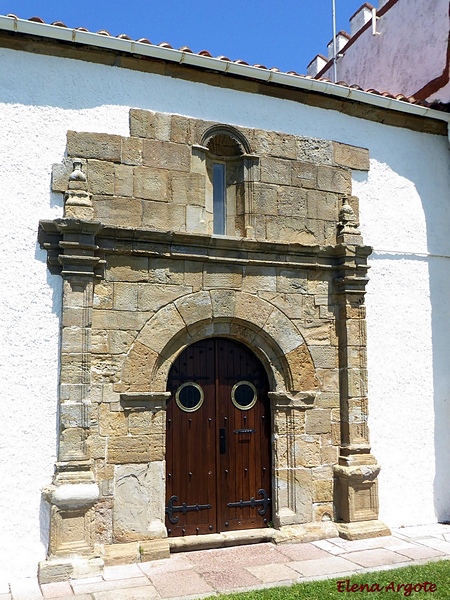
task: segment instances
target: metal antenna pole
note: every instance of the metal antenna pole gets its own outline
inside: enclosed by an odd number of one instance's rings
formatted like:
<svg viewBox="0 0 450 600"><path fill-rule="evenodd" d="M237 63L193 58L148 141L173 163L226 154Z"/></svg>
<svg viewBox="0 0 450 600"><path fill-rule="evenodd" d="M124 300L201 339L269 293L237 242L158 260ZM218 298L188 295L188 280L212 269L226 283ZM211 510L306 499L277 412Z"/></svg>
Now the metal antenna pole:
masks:
<svg viewBox="0 0 450 600"><path fill-rule="evenodd" d="M336 7L335 0L332 0L332 10L333 32L333 74L334 82L337 83L337 59L336 36Z"/></svg>

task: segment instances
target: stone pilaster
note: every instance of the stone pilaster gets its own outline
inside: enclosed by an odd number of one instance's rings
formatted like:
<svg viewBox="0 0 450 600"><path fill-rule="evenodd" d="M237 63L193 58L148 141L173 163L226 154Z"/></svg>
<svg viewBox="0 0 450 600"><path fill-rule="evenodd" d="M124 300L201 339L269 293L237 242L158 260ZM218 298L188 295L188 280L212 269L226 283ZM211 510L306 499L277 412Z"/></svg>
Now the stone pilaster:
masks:
<svg viewBox="0 0 450 600"><path fill-rule="evenodd" d="M244 221L245 237L251 238L255 238L255 218L254 195L254 184L255 180L260 180L256 173L259 166L259 156L249 154L244 156L244 184L245 210Z"/></svg>
<svg viewBox="0 0 450 600"><path fill-rule="evenodd" d="M40 240L42 245L49 249L49 266L63 277L63 297L61 339L61 357L58 460L52 484L43 491L44 498L51 504L51 513L49 559L40 565L39 575L41 583L61 578L61 573L74 575L76 570L69 558L75 554L84 558L84 568L78 563L79 574L96 572L104 563L94 554L94 506L99 496L99 489L94 479L86 446L86 442L93 419L91 414L90 387L91 328L94 278L98 276L103 262L96 255L95 235L102 227L100 223L73 218L64 218L49 222L41 222Z"/></svg>
<svg viewBox="0 0 450 600"><path fill-rule="evenodd" d="M370 451L368 423L368 406L365 309L364 302L365 287L367 282L367 257L370 253L370 248L362 246L341 246L341 269L335 281L335 289L339 311L337 326L339 342L340 400L341 440L339 462L334 468L335 488L334 487L335 517L340 536L349 539L355 539L385 535L389 535L389 529L378 520L378 488L377 477L381 468Z"/></svg>

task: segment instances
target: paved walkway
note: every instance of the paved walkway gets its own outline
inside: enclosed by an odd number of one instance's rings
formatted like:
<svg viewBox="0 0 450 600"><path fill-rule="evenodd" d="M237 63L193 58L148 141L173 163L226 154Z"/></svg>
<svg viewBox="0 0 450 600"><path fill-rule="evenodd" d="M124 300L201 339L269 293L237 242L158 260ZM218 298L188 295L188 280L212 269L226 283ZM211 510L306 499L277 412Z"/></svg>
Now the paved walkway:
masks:
<svg viewBox="0 0 450 600"><path fill-rule="evenodd" d="M46 584L39 586L36 579L17 580L10 584L0 583L0 600L39 600L43 598L57 600L102 600L193 599L234 591L241 591L318 579L337 577L345 578L354 574L388 568L394 568L441 559L450 559L450 525L430 525L395 529L392 536L351 542L336 538L309 543L276 545L268 543L227 548L177 553L167 559L123 566L105 567L103 576L66 582Z"/></svg>

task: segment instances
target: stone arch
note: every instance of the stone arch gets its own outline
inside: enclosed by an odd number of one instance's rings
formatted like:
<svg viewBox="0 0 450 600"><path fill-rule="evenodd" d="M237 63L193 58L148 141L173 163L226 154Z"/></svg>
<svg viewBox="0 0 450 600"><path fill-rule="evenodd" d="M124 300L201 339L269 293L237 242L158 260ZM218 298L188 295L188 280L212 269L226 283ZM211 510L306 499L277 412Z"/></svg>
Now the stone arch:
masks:
<svg viewBox="0 0 450 600"><path fill-rule="evenodd" d="M273 391L290 393L310 391L317 391L318 387L312 358L302 335L293 322L279 309L268 301L247 293L233 290L214 290L200 291L183 296L163 307L149 319L135 339L125 360L120 383L116 385L116 392L161 392L165 390L169 370L176 357L189 345L203 338L222 336L240 341L252 349L262 362L268 374L270 387Z"/></svg>
<svg viewBox="0 0 450 600"><path fill-rule="evenodd" d="M203 133L201 140L201 146L207 147L213 138L224 136L231 138L238 145L241 154L251 154L251 148L249 142L243 134L234 127L227 125L226 126L218 124L210 127Z"/></svg>

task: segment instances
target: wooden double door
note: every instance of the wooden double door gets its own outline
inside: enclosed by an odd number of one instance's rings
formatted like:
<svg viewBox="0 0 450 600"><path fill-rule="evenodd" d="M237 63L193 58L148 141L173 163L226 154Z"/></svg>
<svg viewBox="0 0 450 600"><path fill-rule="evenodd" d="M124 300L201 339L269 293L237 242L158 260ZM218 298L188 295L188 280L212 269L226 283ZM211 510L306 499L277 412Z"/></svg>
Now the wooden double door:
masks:
<svg viewBox="0 0 450 600"><path fill-rule="evenodd" d="M271 431L267 375L261 363L246 346L225 338L212 338L195 343L184 350L174 363L169 374L168 389L171 393L167 406L166 501L166 526L170 536L192 535L262 527L271 521L271 446L270 439Z"/></svg>

